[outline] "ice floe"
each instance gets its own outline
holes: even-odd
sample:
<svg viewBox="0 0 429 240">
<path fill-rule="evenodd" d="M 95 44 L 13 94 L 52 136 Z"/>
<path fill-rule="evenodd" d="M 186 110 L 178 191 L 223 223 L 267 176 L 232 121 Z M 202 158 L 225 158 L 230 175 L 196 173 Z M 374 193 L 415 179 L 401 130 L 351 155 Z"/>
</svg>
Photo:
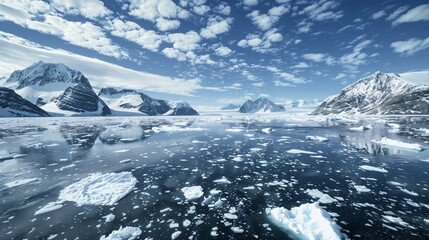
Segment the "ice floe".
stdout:
<svg viewBox="0 0 429 240">
<path fill-rule="evenodd" d="M 363 193 L 370 192 L 371 190 L 365 186 L 361 185 L 354 185 L 354 187 L 359 193 Z"/>
<path fill-rule="evenodd" d="M 338 225 L 331 218 L 328 212 L 321 208 L 318 203 L 307 204 L 303 204 L 298 207 L 294 207 L 289 210 L 283 207 L 279 207 L 265 210 L 276 225 L 285 230 L 294 237 L 299 239 L 324 240 L 339 240 L 343 238 Z"/>
<path fill-rule="evenodd" d="M 16 180 L 9 182 L 5 183 L 6 186 L 10 188 L 12 188 L 16 187 L 30 183 L 35 182 L 40 180 L 40 178 L 29 178 L 27 179 L 22 179 Z"/>
<path fill-rule="evenodd" d="M 112 205 L 127 195 L 133 188 L 137 181 L 133 176 L 131 172 L 123 172 L 119 173 L 96 173 L 89 176 L 64 188 L 60 193 L 59 198 L 60 200 L 76 202 L 78 206 L 87 205 Z"/>
<path fill-rule="evenodd" d="M 372 171 L 384 173 L 385 173 L 389 172 L 383 168 L 377 167 L 366 165 L 361 165 L 360 167 L 359 165 L 359 169 L 367 171 Z"/>
<path fill-rule="evenodd" d="M 53 211 L 59 209 L 63 207 L 63 206 L 62 202 L 50 202 L 38 210 L 36 211 L 34 215 L 38 215 Z"/>
<path fill-rule="evenodd" d="M 420 144 L 414 143 L 408 143 L 397 140 L 392 139 L 385 137 L 384 137 L 380 140 L 372 140 L 372 142 L 377 144 L 382 145 L 400 148 L 414 150 L 418 151 L 422 151 L 425 149 Z"/>
<path fill-rule="evenodd" d="M 317 198 L 318 199 L 317 201 L 321 203 L 327 204 L 332 203 L 338 201 L 327 194 L 325 194 L 317 189 L 307 189 L 305 192 L 313 198 Z"/>
<path fill-rule="evenodd" d="M 304 154 L 315 155 L 319 153 L 308 151 L 296 149 L 291 149 L 287 151 L 287 153 L 296 154 Z"/>
<path fill-rule="evenodd" d="M 306 139 L 309 140 L 313 141 L 324 142 L 329 141 L 329 139 L 325 137 L 319 136 L 306 136 Z"/>
<path fill-rule="evenodd" d="M 122 226 L 117 230 L 115 230 L 111 232 L 111 234 L 106 237 L 105 235 L 101 236 L 100 240 L 133 240 L 139 237 L 142 233 L 142 231 L 137 227 L 129 227 L 122 228 Z"/>
<path fill-rule="evenodd" d="M 181 189 L 184 195 L 187 200 L 192 200 L 197 199 L 203 196 L 204 195 L 203 188 L 200 186 L 192 186 L 190 187 L 185 187 Z"/>
</svg>

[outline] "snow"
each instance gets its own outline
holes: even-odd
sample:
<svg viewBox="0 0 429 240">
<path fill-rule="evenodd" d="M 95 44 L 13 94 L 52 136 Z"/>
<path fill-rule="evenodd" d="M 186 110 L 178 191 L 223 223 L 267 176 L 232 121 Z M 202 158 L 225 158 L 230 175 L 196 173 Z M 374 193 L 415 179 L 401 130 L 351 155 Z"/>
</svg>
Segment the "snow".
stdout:
<svg viewBox="0 0 429 240">
<path fill-rule="evenodd" d="M 327 211 L 321 208 L 318 203 L 307 204 L 303 204 L 298 207 L 294 207 L 290 210 L 280 207 L 270 209 L 266 209 L 270 219 L 272 219 L 274 223 L 285 230 L 296 238 L 298 239 L 325 240 L 340 240 L 342 237 L 339 227 L 331 218 Z"/>
<path fill-rule="evenodd" d="M 324 142 L 329 141 L 329 139 L 325 137 L 317 136 L 306 136 L 306 139 L 309 140 L 313 141 Z"/>
<path fill-rule="evenodd" d="M 119 173 L 95 173 L 83 179 L 68 186 L 60 192 L 59 198 L 60 200 L 76 202 L 78 206 L 87 205 L 112 205 L 127 195 L 133 188 L 137 181 L 133 176 L 131 172 L 123 172 Z"/>
<path fill-rule="evenodd" d="M 363 166 L 359 166 L 359 169 L 367 171 L 374 171 L 383 173 L 387 173 L 388 171 L 383 168 L 377 167 L 366 165 L 361 165 Z"/>
<path fill-rule="evenodd" d="M 372 140 L 372 142 L 377 144 L 382 145 L 400 148 L 414 150 L 418 151 L 422 151 L 425 149 L 421 145 L 416 143 L 412 144 L 413 143 L 408 143 L 397 140 L 392 139 L 385 137 L 384 137 L 380 140 Z"/>
<path fill-rule="evenodd" d="M 200 186 L 193 186 L 189 187 L 185 187 L 181 189 L 184 195 L 187 200 L 192 200 L 197 199 L 203 196 L 204 192 L 203 193 L 203 188 Z"/>
<path fill-rule="evenodd" d="M 316 189 L 307 189 L 305 192 L 313 198 L 318 198 L 317 202 L 327 204 L 332 203 L 338 201 L 327 194 L 325 194 L 322 192 Z"/>
<path fill-rule="evenodd" d="M 306 154 L 315 155 L 318 153 L 314 152 L 308 151 L 296 149 L 291 149 L 287 151 L 287 153 L 296 154 Z"/>
<path fill-rule="evenodd" d="M 9 182 L 5 183 L 6 186 L 10 188 L 12 188 L 16 187 L 30 183 L 35 182 L 40 180 L 40 178 L 27 178 L 29 179 L 24 179 L 16 180 Z"/>
<path fill-rule="evenodd" d="M 99 239 L 102 240 L 133 240 L 139 237 L 142 233 L 142 231 L 137 227 L 130 227 L 128 226 L 124 228 L 123 229 L 122 226 L 117 230 L 114 230 L 110 235 L 106 237 L 104 235 Z"/>
</svg>

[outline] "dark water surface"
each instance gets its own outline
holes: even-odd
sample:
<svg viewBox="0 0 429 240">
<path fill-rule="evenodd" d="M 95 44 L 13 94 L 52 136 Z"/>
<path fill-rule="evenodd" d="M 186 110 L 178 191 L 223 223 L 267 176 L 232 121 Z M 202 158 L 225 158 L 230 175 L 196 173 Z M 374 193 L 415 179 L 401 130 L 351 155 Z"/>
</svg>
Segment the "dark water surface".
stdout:
<svg viewBox="0 0 429 240">
<path fill-rule="evenodd" d="M 141 239 L 171 239 L 171 234 L 178 230 L 182 232 L 178 239 L 287 239 L 291 238 L 268 219 L 264 209 L 271 207 L 290 208 L 317 201 L 306 193 L 306 189 L 317 189 L 335 199 L 333 203 L 319 204 L 328 211 L 349 238 L 354 239 L 429 239 L 429 150 L 419 152 L 395 147 L 381 146 L 372 142 L 385 136 L 405 142 L 418 143 L 429 148 L 427 133 L 415 129 L 429 127 L 428 118 L 393 118 L 361 120 L 329 119 L 314 121 L 293 121 L 198 117 L 193 119 L 181 118 L 164 119 L 152 118 L 85 118 L 40 120 L 4 119 L 0 121 L 0 239 L 97 239 L 127 225 L 142 229 Z M 113 206 L 78 205 L 73 202 L 65 202 L 63 208 L 38 215 L 33 214 L 43 206 L 58 199 L 59 192 L 67 186 L 96 172 L 104 173 L 129 171 L 138 181 L 133 190 Z M 206 201 L 202 198 L 192 201 L 185 201 L 181 188 L 200 185 L 204 190 L 204 197 L 209 197 L 210 190 L 217 189 L 222 192 Z M 15 180 L 33 178 L 40 180 L 9 188 L 5 184 Z M 223 216 L 234 206 L 239 219 L 229 220 Z M 328 142 L 316 142 L 305 139 L 309 135 L 328 137 Z M 388 172 L 367 171 L 359 169 L 363 164 L 384 169 Z M 371 129 L 360 132 L 351 132 L 349 127 L 371 125 Z M 390 222 L 382 216 L 400 217 L 407 225 Z M 318 154 L 292 154 L 287 152 L 292 149 L 310 151 Z M 225 176 L 232 184 L 221 184 L 212 182 Z M 370 192 L 357 192 L 355 185 L 366 186 Z M 115 219 L 107 224 L 103 216 L 114 213 Z M 244 233 L 233 233 L 232 226 L 242 228 Z M 385 123 L 400 123 L 400 128 L 390 127 Z M 182 223 L 186 218 L 192 223 L 185 228 Z M 180 227 L 170 228 L 170 223 L 178 223 Z M 219 200 L 220 206 L 207 206 Z M 166 131 L 156 131 L 159 126 Z M 218 236 L 210 236 L 214 231 Z"/>
</svg>

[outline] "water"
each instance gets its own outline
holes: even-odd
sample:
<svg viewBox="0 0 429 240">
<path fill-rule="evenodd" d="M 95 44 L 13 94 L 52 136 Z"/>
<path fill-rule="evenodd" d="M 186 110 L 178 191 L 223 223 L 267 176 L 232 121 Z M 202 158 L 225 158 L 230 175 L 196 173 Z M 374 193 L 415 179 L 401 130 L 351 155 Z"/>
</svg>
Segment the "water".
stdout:
<svg viewBox="0 0 429 240">
<path fill-rule="evenodd" d="M 212 239 L 211 232 L 218 234 L 217 239 L 290 239 L 290 234 L 275 225 L 267 216 L 265 209 L 275 207 L 290 208 L 317 201 L 306 193 L 306 189 L 317 189 L 335 199 L 333 203 L 319 204 L 325 208 L 350 239 L 429 239 L 429 210 L 428 185 L 429 151 L 420 152 L 377 145 L 371 142 L 384 136 L 429 147 L 429 137 L 415 128 L 429 128 L 427 118 L 412 118 L 330 119 L 306 117 L 286 118 L 278 117 L 229 117 L 213 116 L 188 118 L 97 118 L 1 119 L 0 127 L 0 239 L 40 239 L 52 237 L 56 239 L 97 239 L 123 226 L 139 227 L 142 231 L 141 238 L 170 239 L 175 230 L 182 232 L 178 239 Z M 96 172 L 106 173 L 130 171 L 138 181 L 133 190 L 113 206 L 101 206 L 87 205 L 79 207 L 73 202 L 64 202 L 61 209 L 34 216 L 35 212 L 48 203 L 58 200 L 59 192 L 67 186 Z M 200 185 L 204 190 L 205 198 L 213 188 L 222 192 L 205 201 L 201 198 L 186 202 L 180 188 Z M 11 188 L 4 185 L 16 179 L 40 179 Z M 361 170 L 362 164 L 386 169 L 387 173 Z M 305 139 L 309 135 L 329 137 L 329 142 L 316 142 Z M 350 126 L 371 125 L 371 129 L 361 132 L 350 132 Z M 228 220 L 223 217 L 234 206 L 238 220 Z M 407 225 L 389 222 L 384 216 L 400 217 Z M 292 149 L 310 151 L 318 154 L 292 154 L 287 152 Z M 220 184 L 213 181 L 225 176 L 232 184 Z M 356 185 L 366 186 L 371 191 L 358 193 Z M 401 127 L 396 129 L 386 126 L 386 122 L 400 123 Z M 107 224 L 104 216 L 114 213 L 115 219 Z M 243 229 L 244 233 L 233 233 L 231 226 Z M 192 223 L 189 227 L 182 226 L 185 219 Z M 218 206 L 208 206 L 219 200 L 223 203 Z M 179 223 L 178 228 L 170 228 L 170 223 Z"/>
</svg>

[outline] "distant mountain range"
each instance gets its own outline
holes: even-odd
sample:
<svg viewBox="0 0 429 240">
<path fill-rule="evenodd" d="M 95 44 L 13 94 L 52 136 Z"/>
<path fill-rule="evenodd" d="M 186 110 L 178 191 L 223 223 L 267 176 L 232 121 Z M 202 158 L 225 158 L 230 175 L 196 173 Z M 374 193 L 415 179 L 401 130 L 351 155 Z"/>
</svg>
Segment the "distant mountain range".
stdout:
<svg viewBox="0 0 429 240">
<path fill-rule="evenodd" d="M 281 105 L 276 104 L 268 99 L 263 97 L 260 97 L 254 101 L 250 100 L 248 100 L 241 105 L 238 111 L 242 113 L 246 113 L 265 112 L 283 112 L 285 111 L 285 107 Z"/>
<path fill-rule="evenodd" d="M 429 85 L 415 85 L 411 84 L 397 74 L 377 72 L 360 80 L 355 83 L 348 86 L 342 90 L 339 94 L 329 97 L 322 102 L 311 114 L 378 114 L 382 115 L 409 114 L 429 114 Z"/>
<path fill-rule="evenodd" d="M 199 115 L 190 105 L 185 102 L 173 102 L 153 99 L 146 95 L 132 90 L 123 90 L 119 91 L 112 88 L 105 88 L 97 95 L 94 91 L 88 79 L 80 72 L 70 68 L 63 64 L 45 63 L 40 61 L 25 69 L 13 72 L 6 82 L 0 92 L 1 116 L 95 116 L 140 114 L 141 115 Z M 112 111 L 106 102 L 108 102 L 115 111 Z"/>
<path fill-rule="evenodd" d="M 235 104 L 228 104 L 228 105 L 221 108 L 221 110 L 237 110 L 239 109 L 241 105 Z"/>
</svg>

